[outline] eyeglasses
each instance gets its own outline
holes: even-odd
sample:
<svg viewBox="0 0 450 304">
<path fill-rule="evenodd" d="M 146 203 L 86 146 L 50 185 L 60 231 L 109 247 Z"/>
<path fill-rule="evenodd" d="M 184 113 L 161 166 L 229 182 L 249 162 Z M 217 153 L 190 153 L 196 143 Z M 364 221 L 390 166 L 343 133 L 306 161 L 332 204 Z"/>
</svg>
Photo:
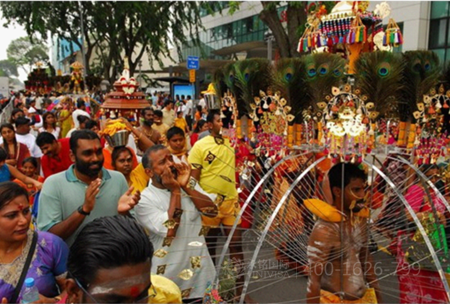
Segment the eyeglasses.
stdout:
<svg viewBox="0 0 450 304">
<path fill-rule="evenodd" d="M 132 302 L 130 303 L 149 303 L 149 299 L 150 300 L 156 297 L 157 293 L 151 282 L 140 294 L 133 298 Z M 79 281 L 78 279 L 74 278 L 75 281 L 78 286 L 83 292 L 85 294 L 95 303 L 105 303 L 105 300 L 97 300 L 92 294 L 87 291 Z M 153 293 L 149 294 L 148 295 L 148 291 L 151 287 Z M 116 299 L 111 303 L 117 303 Z"/>
</svg>

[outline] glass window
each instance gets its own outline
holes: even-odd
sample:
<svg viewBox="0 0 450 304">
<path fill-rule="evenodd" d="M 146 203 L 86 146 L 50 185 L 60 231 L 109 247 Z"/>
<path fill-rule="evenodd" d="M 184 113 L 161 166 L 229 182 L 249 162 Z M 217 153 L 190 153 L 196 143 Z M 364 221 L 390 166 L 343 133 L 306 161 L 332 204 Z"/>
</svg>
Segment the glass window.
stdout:
<svg viewBox="0 0 450 304">
<path fill-rule="evenodd" d="M 443 49 L 433 49 L 432 51 L 438 55 L 440 62 L 445 62 L 445 56 L 446 50 L 442 48 Z"/>
<path fill-rule="evenodd" d="M 449 3 L 448 1 L 433 1 L 431 4 L 431 19 L 441 18 L 446 17 L 448 17 Z"/>
<path fill-rule="evenodd" d="M 224 35 L 224 38 L 232 38 L 233 36 L 233 30 L 232 23 L 230 23 L 223 26 Z"/>
<path fill-rule="evenodd" d="M 253 17 L 249 17 L 243 20 L 243 21 L 245 29 L 244 32 L 246 33 L 253 32 L 254 28 L 253 27 Z"/>
<path fill-rule="evenodd" d="M 434 34 L 429 36 L 429 48 L 432 49 L 436 48 L 443 47 L 446 45 L 446 38 L 447 24 L 448 20 L 446 19 L 439 19 L 435 20 L 431 20 L 430 23 L 430 33 Z"/>
</svg>

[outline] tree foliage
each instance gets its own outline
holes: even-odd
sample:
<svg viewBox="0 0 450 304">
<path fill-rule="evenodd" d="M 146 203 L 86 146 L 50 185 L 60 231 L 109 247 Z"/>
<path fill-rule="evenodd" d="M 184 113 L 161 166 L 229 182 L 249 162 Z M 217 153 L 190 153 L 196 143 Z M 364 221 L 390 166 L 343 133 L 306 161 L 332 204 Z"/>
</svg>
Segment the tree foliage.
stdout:
<svg viewBox="0 0 450 304">
<path fill-rule="evenodd" d="M 169 47 L 174 44 L 180 53 L 181 46 L 189 36 L 185 34 L 185 30 L 194 36 L 201 26 L 199 14 L 200 3 L 193 1 L 151 1 L 141 2 L 109 1 L 71 1 L 49 2 L 40 1 L 24 2 L 7 2 L 1 1 L 0 8 L 6 21 L 5 26 L 15 22 L 25 27 L 29 35 L 38 33 L 46 40 L 48 31 L 53 36 L 65 39 L 81 47 L 80 37 L 84 37 L 85 54 L 87 63 L 86 71 L 89 71 L 89 61 L 94 53 L 99 57 L 103 68 L 102 75 L 111 81 L 115 80 L 116 74 L 123 66 L 124 57 L 127 56 L 131 74 L 133 73 L 147 50 L 151 58 L 159 58 L 163 56 L 170 56 Z M 84 33 L 81 33 L 81 16 L 83 17 Z M 193 43 L 198 43 L 198 36 Z"/>
<path fill-rule="evenodd" d="M 4 60 L 1 60 L 0 63 L 0 68 L 1 76 L 6 76 L 10 77 L 13 76 L 17 77 L 19 76 L 17 66 L 15 63 L 8 59 Z"/>
<path fill-rule="evenodd" d="M 32 43 L 28 37 L 21 37 L 10 42 L 7 49 L 7 54 L 8 62 L 5 62 L 5 64 L 10 63 L 8 68 L 11 72 L 15 72 L 17 75 L 17 67 L 22 67 L 25 72 L 31 70 L 33 64 L 39 61 L 43 62 L 49 59 L 48 58 L 46 47 L 42 44 L 41 44 L 36 41 L 36 43 Z M 16 66 L 15 71 L 10 69 L 12 68 L 11 64 L 13 64 Z M 28 69 L 27 71 L 26 66 Z"/>
</svg>

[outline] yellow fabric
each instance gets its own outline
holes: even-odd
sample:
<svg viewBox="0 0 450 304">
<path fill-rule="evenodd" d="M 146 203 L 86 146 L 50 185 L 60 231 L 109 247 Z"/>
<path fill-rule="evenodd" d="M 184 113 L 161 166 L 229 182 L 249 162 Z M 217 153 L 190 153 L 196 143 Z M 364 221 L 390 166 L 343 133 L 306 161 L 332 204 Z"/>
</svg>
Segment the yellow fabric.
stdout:
<svg viewBox="0 0 450 304">
<path fill-rule="evenodd" d="M 149 299 L 148 303 L 182 303 L 181 291 L 177 285 L 172 281 L 162 276 L 158 275 L 151 274 L 151 279 L 152 285 L 156 292 L 156 297 Z M 149 290 L 149 295 L 153 294 L 153 289 L 152 286 Z"/>
<path fill-rule="evenodd" d="M 375 291 L 373 288 L 367 288 L 366 292 L 362 298 L 357 300 L 349 301 L 351 300 L 341 300 L 340 297 L 330 292 L 323 290 L 321 290 L 320 304 L 321 303 L 352 303 L 356 304 L 359 303 L 372 304 L 376 304 L 377 302 Z"/>
<path fill-rule="evenodd" d="M 219 227 L 220 223 L 226 226 L 232 226 L 235 222 L 238 215 L 241 209 L 237 199 L 232 199 L 230 200 L 226 200 L 219 204 L 218 205 L 218 212 L 217 216 L 213 218 L 205 216 L 202 216 L 203 225 L 213 227 Z M 238 224 L 242 223 L 240 218 L 238 223 Z"/>
<path fill-rule="evenodd" d="M 187 123 L 185 119 L 183 118 L 176 118 L 175 117 L 174 126 L 178 127 L 184 131 L 185 133 L 186 131 Z"/>
<path fill-rule="evenodd" d="M 157 131 L 162 135 L 160 136 L 164 136 L 165 138 L 168 128 L 169 130 L 169 126 L 164 123 L 162 123 L 159 125 L 158 126 L 155 122 L 153 125 L 152 123 L 152 129 L 156 130 Z"/>
<path fill-rule="evenodd" d="M 202 189 L 208 193 L 217 194 L 226 197 L 223 199 L 228 200 L 237 199 L 238 195 L 236 188 L 235 173 L 235 154 L 234 150 L 230 145 L 229 138 L 223 138 L 223 144 L 218 144 L 213 136 L 207 136 L 197 142 L 191 149 L 188 160 L 194 170 L 197 166 L 201 166 L 201 174 L 199 182 Z"/>
<path fill-rule="evenodd" d="M 308 199 L 304 200 L 304 204 L 309 211 L 320 218 L 326 221 L 331 222 L 341 222 L 342 214 L 333 206 L 321 200 L 317 199 Z M 364 208 L 359 212 L 355 214 L 355 216 L 367 218 L 370 212 L 368 208 Z"/>
<path fill-rule="evenodd" d="M 73 121 L 72 116 L 69 110 L 62 110 L 60 114 L 60 117 L 67 117 L 67 116 L 69 117 L 62 122 L 61 123 L 61 138 L 65 138 L 68 132 L 72 129 Z"/>
<path fill-rule="evenodd" d="M 161 135 L 161 139 L 160 140 L 162 144 L 167 145 L 167 140 L 166 135 L 169 128 L 169 126 L 163 123 L 160 124 L 162 125 L 158 125 L 154 123 L 152 126 L 152 129 L 158 131 L 160 134 Z"/>
<path fill-rule="evenodd" d="M 142 163 L 140 163 L 130 174 L 130 179 L 131 183 L 134 188 L 133 193 L 137 191 L 138 189 L 141 193 L 147 186 L 149 181 L 149 177 L 146 173 Z"/>
</svg>

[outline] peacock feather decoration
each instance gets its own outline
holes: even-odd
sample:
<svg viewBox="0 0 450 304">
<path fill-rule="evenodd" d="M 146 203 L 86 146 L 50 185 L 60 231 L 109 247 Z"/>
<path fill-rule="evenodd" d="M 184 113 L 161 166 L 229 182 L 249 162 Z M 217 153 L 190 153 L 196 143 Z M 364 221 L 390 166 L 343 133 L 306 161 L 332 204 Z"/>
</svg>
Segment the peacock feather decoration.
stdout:
<svg viewBox="0 0 450 304">
<path fill-rule="evenodd" d="M 310 100 L 307 97 L 308 92 L 307 87 L 307 81 L 305 77 L 306 73 L 306 68 L 304 58 L 284 58 L 277 61 L 273 74 L 274 90 L 279 91 L 281 96 L 285 98 L 287 106 L 291 107 L 290 114 L 293 115 L 297 123 L 301 121 L 301 114 L 303 110 L 311 106 Z"/>
<path fill-rule="evenodd" d="M 389 118 L 398 117 L 399 113 L 398 108 L 398 103 L 403 83 L 403 71 L 405 64 L 402 58 L 401 54 L 384 51 L 377 51 L 379 52 L 363 53 L 356 63 L 356 87 L 360 90 L 361 98 L 366 104 L 367 109 L 372 111 L 371 120 L 376 119 L 378 115 Z"/>
<path fill-rule="evenodd" d="M 252 110 L 250 104 L 254 99 L 255 96 L 259 96 L 260 91 L 265 91 L 271 86 L 272 67 L 271 63 L 268 59 L 255 58 L 236 62 L 235 65 L 236 86 L 240 89 L 241 96 L 236 96 L 240 115 L 251 113 Z"/>
<path fill-rule="evenodd" d="M 418 111 L 419 107 L 423 106 L 423 99 L 425 94 L 426 94 L 438 84 L 440 69 L 438 56 L 433 51 L 406 51 L 404 55 L 405 66 L 403 76 L 402 102 L 403 106 L 400 110 L 404 114 L 402 118 L 403 121 L 408 121 L 412 119 L 416 120 L 413 113 Z"/>
<path fill-rule="evenodd" d="M 323 109 L 323 102 L 328 103 L 332 97 L 331 93 L 333 87 L 337 87 L 342 84 L 345 75 L 344 74 L 345 60 L 338 55 L 327 53 L 316 53 L 305 56 L 306 81 L 309 99 L 309 102 L 312 106 L 315 113 L 320 113 L 320 110 Z"/>
</svg>

